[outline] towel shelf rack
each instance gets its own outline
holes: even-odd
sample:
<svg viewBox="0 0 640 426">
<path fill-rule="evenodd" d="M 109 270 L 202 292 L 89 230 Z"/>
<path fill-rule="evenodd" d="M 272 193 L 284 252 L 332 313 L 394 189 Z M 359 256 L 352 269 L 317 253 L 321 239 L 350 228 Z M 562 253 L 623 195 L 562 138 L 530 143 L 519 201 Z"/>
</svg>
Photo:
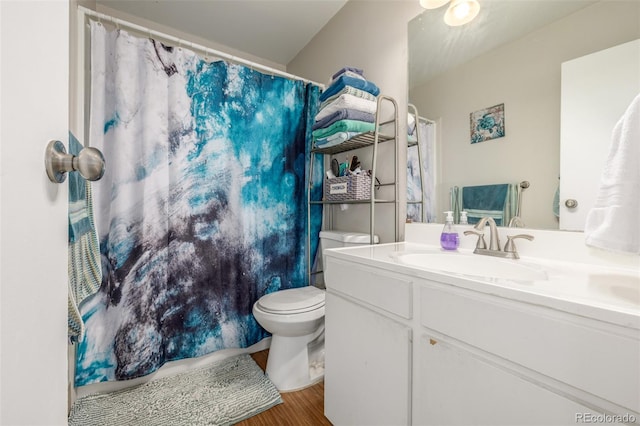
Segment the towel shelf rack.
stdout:
<svg viewBox="0 0 640 426">
<path fill-rule="evenodd" d="M 47 175 L 52 183 L 62 183 L 66 178 L 66 172 L 78 171 L 83 178 L 92 181 L 97 181 L 104 175 L 105 167 L 105 160 L 103 155 L 98 149 L 90 147 L 85 148 L 76 156 L 67 153 L 63 143 L 57 140 L 51 140 L 47 145 L 45 152 L 45 167 Z"/>
</svg>

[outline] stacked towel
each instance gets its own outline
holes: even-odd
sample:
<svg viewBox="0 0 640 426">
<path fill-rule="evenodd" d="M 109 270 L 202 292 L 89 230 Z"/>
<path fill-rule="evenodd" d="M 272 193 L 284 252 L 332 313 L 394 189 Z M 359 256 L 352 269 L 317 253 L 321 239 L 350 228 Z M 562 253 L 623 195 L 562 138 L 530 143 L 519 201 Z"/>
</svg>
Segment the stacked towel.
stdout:
<svg viewBox="0 0 640 426">
<path fill-rule="evenodd" d="M 623 253 L 640 254 L 640 224 L 638 220 L 640 216 L 640 95 L 637 95 L 613 129 L 611 148 L 601 178 L 600 186 L 597 198 L 593 208 L 588 212 L 585 228 L 586 244 L 590 246 Z"/>
<path fill-rule="evenodd" d="M 101 260 L 99 246 L 94 224 L 90 182 L 85 181 L 78 172 L 69 172 L 69 232 L 68 265 L 69 284 L 68 293 L 68 336 L 73 343 L 83 340 L 85 327 L 79 309 L 81 303 L 99 290 L 102 281 Z M 69 152 L 74 155 L 78 154 L 83 147 L 70 132 L 69 137 Z"/>
<path fill-rule="evenodd" d="M 378 87 L 366 79 L 362 70 L 354 67 L 344 67 L 332 76 L 329 86 L 318 98 L 321 102 L 320 109 L 315 118 L 312 134 L 317 147 L 327 147 L 339 144 L 357 135 L 375 130 L 375 115 L 377 108 L 376 98 L 379 93 Z"/>
<path fill-rule="evenodd" d="M 409 113 L 407 119 L 407 128 L 408 142 L 413 143 L 417 142 L 417 126 L 416 119 L 413 114 Z"/>
</svg>

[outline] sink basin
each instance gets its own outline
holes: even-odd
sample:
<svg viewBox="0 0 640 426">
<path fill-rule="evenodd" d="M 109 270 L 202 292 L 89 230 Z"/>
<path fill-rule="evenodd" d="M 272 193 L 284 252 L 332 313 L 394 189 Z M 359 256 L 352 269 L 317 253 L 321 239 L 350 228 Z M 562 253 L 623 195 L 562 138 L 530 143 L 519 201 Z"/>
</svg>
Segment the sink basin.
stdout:
<svg viewBox="0 0 640 426">
<path fill-rule="evenodd" d="M 424 269 L 471 276 L 492 280 L 538 281 L 548 279 L 547 273 L 541 268 L 534 265 L 523 264 L 520 260 L 495 258 L 488 256 L 473 254 L 464 254 L 456 252 L 452 253 L 408 253 L 396 255 L 400 263 Z"/>
</svg>

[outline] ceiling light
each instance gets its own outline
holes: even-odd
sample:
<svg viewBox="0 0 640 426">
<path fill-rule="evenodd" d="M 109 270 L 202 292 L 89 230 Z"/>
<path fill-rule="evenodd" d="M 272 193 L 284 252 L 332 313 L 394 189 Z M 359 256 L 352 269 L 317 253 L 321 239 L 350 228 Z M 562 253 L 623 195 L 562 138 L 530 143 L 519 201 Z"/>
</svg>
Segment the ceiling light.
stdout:
<svg viewBox="0 0 640 426">
<path fill-rule="evenodd" d="M 434 9 L 438 8 L 446 4 L 451 0 L 420 0 L 419 2 L 422 7 L 426 9 Z"/>
<path fill-rule="evenodd" d="M 452 0 L 451 4 L 445 14 L 444 19 L 445 23 L 450 26 L 458 26 L 463 25 L 473 20 L 478 15 L 480 8 L 480 6 L 477 0 Z"/>
</svg>

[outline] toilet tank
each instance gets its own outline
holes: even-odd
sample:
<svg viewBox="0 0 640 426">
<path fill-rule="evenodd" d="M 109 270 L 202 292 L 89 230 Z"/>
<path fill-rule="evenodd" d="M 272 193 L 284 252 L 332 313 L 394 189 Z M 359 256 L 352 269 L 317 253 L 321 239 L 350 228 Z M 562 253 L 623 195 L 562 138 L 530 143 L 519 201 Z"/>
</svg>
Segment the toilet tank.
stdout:
<svg viewBox="0 0 640 426">
<path fill-rule="evenodd" d="M 322 257 L 322 264 L 319 268 L 324 269 L 325 261 L 324 250 L 328 249 L 344 247 L 349 247 L 363 245 L 370 245 L 370 234 L 366 233 L 362 233 L 345 231 L 338 231 L 332 230 L 330 231 L 322 231 L 319 233 L 320 241 L 320 246 L 323 254 Z M 378 235 L 374 235 L 374 244 L 378 244 L 379 240 Z"/>
<path fill-rule="evenodd" d="M 345 231 L 331 231 L 322 231 L 319 233 L 322 249 L 327 249 L 343 247 L 348 247 L 360 245 L 370 245 L 370 234 L 366 233 L 362 233 Z M 374 235 L 374 243 L 377 244 L 379 240 L 377 235 Z"/>
</svg>

